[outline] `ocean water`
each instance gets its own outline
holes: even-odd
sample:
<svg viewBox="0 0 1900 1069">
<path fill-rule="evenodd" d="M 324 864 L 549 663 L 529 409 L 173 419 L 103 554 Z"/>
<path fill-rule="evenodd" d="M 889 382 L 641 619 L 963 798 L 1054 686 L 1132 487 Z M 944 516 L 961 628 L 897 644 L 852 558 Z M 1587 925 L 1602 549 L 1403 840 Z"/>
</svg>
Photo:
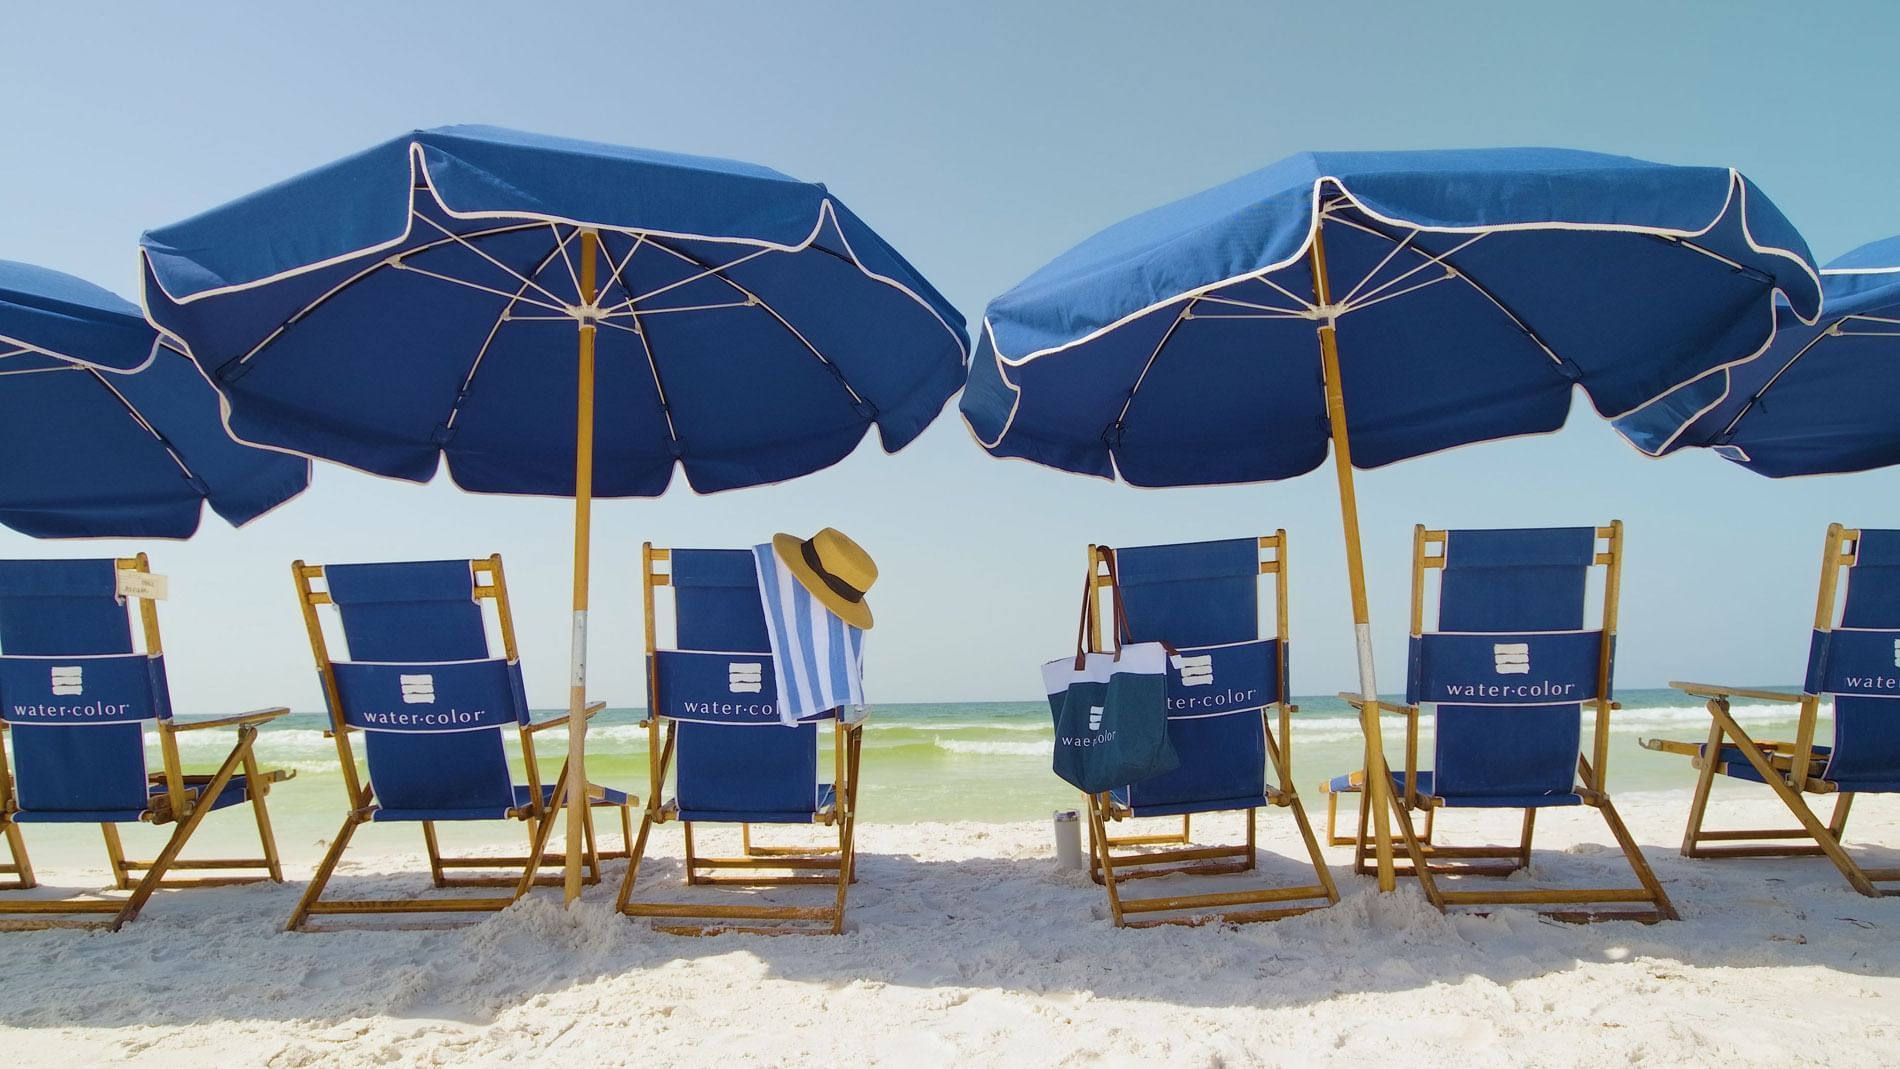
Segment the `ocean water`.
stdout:
<svg viewBox="0 0 1900 1069">
<path fill-rule="evenodd" d="M 1007 821 L 1047 818 L 1053 810 L 1076 807 L 1079 795 L 1050 772 L 1052 726 L 1045 703 L 1028 702 L 909 704 L 877 707 L 866 727 L 862 759 L 861 816 L 866 823 L 940 820 Z M 334 743 L 323 736 L 323 714 L 298 712 L 262 731 L 256 749 L 267 765 L 295 768 L 298 778 L 278 786 L 271 795 L 271 812 L 287 854 L 297 859 L 334 834 L 346 808 Z M 1613 715 L 1609 786 L 1614 793 L 1686 789 L 1694 776 L 1686 760 L 1639 749 L 1639 737 L 1703 738 L 1710 722 L 1702 704 L 1671 690 L 1638 690 L 1619 695 L 1625 707 Z M 1334 697 L 1301 697 L 1292 730 L 1294 780 L 1312 812 L 1320 812 L 1319 781 L 1360 766 L 1359 724 L 1349 707 Z M 597 716 L 588 735 L 588 774 L 595 781 L 647 794 L 647 735 L 636 709 L 615 709 Z M 1793 730 L 1792 706 L 1738 705 L 1734 712 L 1759 738 L 1789 737 Z M 188 768 L 208 770 L 223 756 L 215 736 L 229 733 L 204 733 L 182 737 Z M 565 752 L 565 734 L 551 731 L 540 739 L 544 776 L 551 776 Z M 1386 718 L 1388 762 L 1402 762 L 1402 719 Z M 462 836 L 514 835 L 497 825 L 459 831 Z M 1429 766 L 1431 740 L 1428 725 L 1421 741 L 1422 764 Z M 231 824 L 241 834 L 247 821 L 213 821 L 206 825 Z"/>
</svg>

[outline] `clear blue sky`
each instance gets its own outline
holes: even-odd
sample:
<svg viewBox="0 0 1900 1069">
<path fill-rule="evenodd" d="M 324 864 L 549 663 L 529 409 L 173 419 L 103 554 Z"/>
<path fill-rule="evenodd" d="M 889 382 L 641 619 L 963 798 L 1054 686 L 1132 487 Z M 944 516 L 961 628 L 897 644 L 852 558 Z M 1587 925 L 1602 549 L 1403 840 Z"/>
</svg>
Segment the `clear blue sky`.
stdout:
<svg viewBox="0 0 1900 1069">
<path fill-rule="evenodd" d="M 965 3 L 946 4 L 58 4 L 0 12 L 9 57 L 0 185 L 0 256 L 68 270 L 132 295 L 137 234 L 414 127 L 469 121 L 761 162 L 829 185 L 976 321 L 986 300 L 1070 245 L 1115 220 L 1302 150 L 1554 144 L 1744 170 L 1803 228 L 1821 260 L 1900 230 L 1900 137 L 1893 136 L 1900 6 L 1882 3 L 1258 4 Z M 875 701 L 1033 698 L 1037 665 L 1070 642 L 1084 545 L 1230 537 L 1287 527 L 1293 548 L 1294 690 L 1327 693 L 1355 682 L 1337 511 L 1330 476 L 1219 490 L 1140 491 L 985 457 L 952 411 L 904 454 L 885 457 L 872 441 L 838 468 L 782 486 L 698 499 L 682 487 L 659 500 L 606 502 L 596 510 L 594 693 L 618 705 L 641 702 L 638 545 L 739 545 L 831 524 L 853 533 L 880 561 L 868 685 Z M 1581 405 L 1564 433 L 1465 449 L 1363 475 L 1360 485 L 1384 688 L 1402 686 L 1410 527 L 1581 524 L 1621 517 L 1629 527 L 1619 679 L 1625 689 L 1698 676 L 1767 683 L 1799 679 L 1825 523 L 1900 527 L 1900 472 L 1770 483 L 1706 454 L 1643 459 Z M 147 549 L 175 584 L 164 614 L 174 688 L 181 711 L 321 705 L 286 566 L 295 557 L 315 562 L 505 554 L 535 703 L 564 705 L 570 509 L 561 502 L 463 496 L 446 481 L 410 487 L 319 464 L 312 492 L 238 533 L 211 516 L 191 543 L 39 543 L 0 529 L 0 556 L 79 556 Z"/>
</svg>

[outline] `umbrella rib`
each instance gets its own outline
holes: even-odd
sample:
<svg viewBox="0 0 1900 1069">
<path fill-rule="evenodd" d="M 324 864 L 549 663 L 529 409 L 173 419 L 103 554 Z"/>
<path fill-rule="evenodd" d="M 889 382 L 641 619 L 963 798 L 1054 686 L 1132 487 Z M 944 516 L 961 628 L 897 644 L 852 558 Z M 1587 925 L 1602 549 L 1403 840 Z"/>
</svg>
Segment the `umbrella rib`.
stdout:
<svg viewBox="0 0 1900 1069">
<path fill-rule="evenodd" d="M 1397 244 L 1368 272 L 1353 286 L 1339 302 L 1343 306 L 1351 306 L 1354 299 L 1367 284 L 1396 257 L 1402 253 L 1421 232 L 1415 228 Z M 1335 220 L 1351 226 L 1351 221 L 1335 215 Z"/>
<path fill-rule="evenodd" d="M 63 364 L 59 366 L 27 368 L 8 370 L 0 369 L 0 377 L 71 371 L 80 371 L 91 370 L 80 365 Z"/>
<path fill-rule="evenodd" d="M 456 243 L 461 245 L 493 265 L 506 274 L 541 292 L 557 310 L 565 310 L 567 304 L 560 297 L 534 281 L 531 277 L 524 276 L 466 239 L 412 208 L 412 216 L 430 225 Z M 392 258 L 396 265 L 405 269 L 417 270 L 401 263 L 402 257 L 410 254 L 404 253 Z"/>
<path fill-rule="evenodd" d="M 1312 309 L 1310 305 L 1299 309 L 1291 309 L 1251 302 L 1229 297 L 1206 294 L 1200 294 L 1197 299 L 1202 301 L 1245 308 L 1262 312 L 1276 313 L 1297 318 L 1311 318 Z M 1207 315 L 1199 318 L 1212 318 Z"/>
<path fill-rule="evenodd" d="M 289 328 L 304 319 L 333 298 L 384 268 L 390 266 L 391 259 L 385 258 L 372 263 L 319 296 L 291 315 L 236 361 L 241 364 L 247 363 Z M 537 229 L 540 224 L 515 224 L 477 233 L 470 236 L 479 237 Z M 448 239 L 440 239 L 409 250 L 403 256 L 429 250 L 448 244 Z"/>
<path fill-rule="evenodd" d="M 1464 282 L 1489 302 L 1512 323 L 1514 327 L 1534 344 L 1559 368 L 1571 366 L 1561 357 L 1509 307 L 1486 287 L 1447 259 L 1488 235 L 1478 234 L 1442 253 L 1430 254 L 1428 259 L 1412 269 L 1367 292 L 1367 297 L 1380 293 L 1433 264 L 1443 266 L 1448 272 L 1447 278 L 1454 277 Z M 1336 216 L 1333 221 L 1389 241 L 1397 241 L 1391 235 L 1357 220 Z M 1425 251 L 1415 247 L 1411 250 L 1415 255 L 1428 256 Z M 1369 302 L 1362 302 L 1358 307 L 1367 307 Z"/>
<path fill-rule="evenodd" d="M 115 387 L 98 370 L 91 368 L 82 368 L 87 372 L 119 402 L 136 423 L 156 440 L 177 466 L 188 481 L 203 485 L 196 474 L 162 433 L 145 418 L 135 405 Z M 200 491 L 203 497 L 209 497 L 208 486 Z"/>
<path fill-rule="evenodd" d="M 646 244 L 703 269 L 701 277 L 712 276 L 746 297 L 748 306 L 756 305 L 770 316 L 828 370 L 845 390 L 855 405 L 863 405 L 865 400 L 846 379 L 842 371 L 768 302 L 746 287 L 723 274 L 725 270 L 754 258 L 757 254 L 752 254 L 716 268 L 680 250 L 674 249 L 663 242 L 649 237 Z M 615 278 L 624 292 L 632 293 L 623 276 L 616 274 Z M 637 298 L 629 298 L 630 304 L 637 304 Z"/>
<path fill-rule="evenodd" d="M 1413 267 L 1367 291 L 1361 295 L 1367 302 L 1434 265 L 1444 266 L 1449 271 L 1455 270 L 1447 258 L 1469 247 L 1487 235 L 1478 233 L 1443 253 L 1431 254 L 1421 249 L 1411 248 L 1414 254 L 1425 258 Z M 1347 218 L 1335 215 L 1332 221 L 1389 241 L 1394 240 L 1391 236 Z M 1419 232 L 1415 230 L 1393 249 L 1394 254 L 1407 248 Z M 1380 265 L 1353 287 L 1355 293 L 1381 269 L 1387 261 L 1381 261 Z M 1343 311 L 1352 309 L 1352 301 L 1350 296 L 1339 303 Z"/>
<path fill-rule="evenodd" d="M 558 312 L 566 311 L 564 307 L 525 297 L 525 287 L 516 294 L 511 294 L 506 291 L 449 275 L 397 262 L 391 262 L 394 269 L 427 277 L 461 287 L 478 291 Z M 534 289 L 542 289 L 537 284 Z"/>
<path fill-rule="evenodd" d="M 1312 302 L 1280 285 L 1263 273 L 1251 277 L 1256 280 L 1283 294 L 1298 305 L 1311 311 L 1318 311 Z"/>
<path fill-rule="evenodd" d="M 1838 320 L 1827 329 L 1818 333 L 1791 356 L 1787 362 L 1757 390 L 1726 424 L 1720 435 L 1725 437 L 1733 433 L 1742 419 L 1765 395 L 1794 364 L 1828 337 L 1864 337 L 1900 340 L 1900 334 L 1880 332 L 1859 332 L 1840 329 L 1842 324 L 1859 321 L 1887 324 L 1900 324 L 1900 320 L 1879 317 L 1850 315 Z"/>
<path fill-rule="evenodd" d="M 636 328 L 634 332 L 640 339 L 642 349 L 648 364 L 651 377 L 654 384 L 662 415 L 665 420 L 670 442 L 677 446 L 680 441 L 670 406 L 670 402 L 647 334 L 636 313 L 635 320 Z"/>
<path fill-rule="evenodd" d="M 1120 411 L 1110 428 L 1123 426 L 1134 399 L 1163 350 L 1183 322 L 1196 317 L 1192 315 L 1193 306 L 1201 298 L 1197 297 L 1189 299 L 1159 340 L 1150 355 L 1136 381 L 1131 387 Z"/>
<path fill-rule="evenodd" d="M 1380 295 L 1356 304 L 1352 304 L 1342 309 L 1340 315 L 1350 312 L 1356 312 L 1376 305 L 1452 279 L 1456 276 L 1456 272 L 1448 270 L 1445 274 L 1439 275 L 1397 291 Z"/>
<path fill-rule="evenodd" d="M 441 425 L 445 428 L 453 428 L 476 375 L 485 361 L 486 355 L 504 323 L 517 318 L 511 315 L 514 304 L 526 293 L 525 284 L 512 301 L 502 308 L 471 364 L 448 415 Z M 551 250 L 535 268 L 533 273 L 540 274 L 556 254 L 556 250 Z M 572 319 L 563 315 L 562 319 Z M 539 320 L 544 317 L 531 317 Z"/>
<path fill-rule="evenodd" d="M 581 231 L 575 227 L 569 238 L 562 238 L 558 223 L 549 222 L 549 228 L 554 234 L 556 245 L 555 251 L 559 254 L 568 273 L 576 294 L 581 294 L 583 290 L 576 267 L 568 252 L 567 242 Z M 539 273 L 539 267 L 535 274 Z"/>
<path fill-rule="evenodd" d="M 703 268 L 699 272 L 639 295 L 633 295 L 631 289 L 623 284 L 623 290 L 629 294 L 626 300 L 610 307 L 609 311 L 618 311 L 624 308 L 630 309 L 639 302 L 649 300 L 661 294 L 711 276 L 777 250 L 762 248 L 717 267 L 711 267 L 694 258 L 655 240 L 650 242 L 655 247 L 697 267 Z M 622 262 L 621 268 L 631 259 L 631 251 L 629 257 Z M 639 236 L 644 242 L 648 236 L 642 232 Z M 616 268 L 615 277 L 621 277 L 621 270 Z"/>
<path fill-rule="evenodd" d="M 625 311 L 618 311 L 610 314 L 604 313 L 601 318 L 603 322 L 610 317 L 641 317 L 672 313 L 732 309 L 753 306 L 751 301 L 735 301 L 726 303 L 706 304 L 666 308 L 642 308 L 636 313 L 630 308 Z"/>
</svg>

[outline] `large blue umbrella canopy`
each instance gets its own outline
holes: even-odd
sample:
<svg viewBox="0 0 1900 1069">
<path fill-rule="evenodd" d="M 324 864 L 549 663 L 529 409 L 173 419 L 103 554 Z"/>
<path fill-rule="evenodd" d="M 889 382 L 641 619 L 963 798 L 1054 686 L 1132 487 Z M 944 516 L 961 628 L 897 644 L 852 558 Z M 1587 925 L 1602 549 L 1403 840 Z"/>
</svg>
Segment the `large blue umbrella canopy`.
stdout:
<svg viewBox="0 0 1900 1069">
<path fill-rule="evenodd" d="M 901 256 L 821 186 L 747 164 L 467 126 L 417 131 L 142 237 L 146 309 L 151 320 L 196 360 L 223 396 L 236 435 L 390 476 L 427 481 L 445 459 L 454 482 L 473 491 L 574 496 L 576 502 L 566 885 L 569 900 L 579 894 L 583 813 L 587 583 L 591 497 L 659 495 L 678 466 L 696 491 L 712 492 L 790 479 L 841 461 L 875 425 L 888 452 L 913 441 L 963 383 L 968 345 L 963 319 Z"/>
<path fill-rule="evenodd" d="M 205 502 L 233 525 L 242 525 L 305 489 L 309 464 L 304 458 L 245 446 L 231 439 L 220 422 L 218 397 L 188 358 L 162 345 L 135 305 L 108 291 L 62 272 L 0 260 L 0 523 L 34 537 L 187 538 L 196 531 Z"/>
<path fill-rule="evenodd" d="M 1620 421 L 1619 428 L 1640 447 L 1658 456 L 1688 446 L 1706 447 L 1750 470 L 1771 477 L 1851 472 L 1900 464 L 1900 318 L 1900 236 L 1867 243 L 1827 265 L 1821 271 L 1825 300 L 1819 321 L 1804 324 L 1787 306 L 1780 309 L 1780 328 L 1770 348 L 1752 360 L 1708 374 Z"/>
<path fill-rule="evenodd" d="M 1777 294 L 1805 321 L 1817 315 L 1821 287 L 1805 244 L 1788 220 L 1746 178 L 1727 168 L 1681 167 L 1558 148 L 1303 154 L 1108 228 L 1038 270 L 988 305 L 960 408 L 988 452 L 1147 487 L 1250 482 L 1294 477 L 1333 458 L 1340 485 L 1367 741 L 1368 783 L 1383 888 L 1393 885 L 1384 774 L 1352 471 L 1485 440 L 1559 429 L 1580 386 L 1603 416 L 1620 417 L 1710 370 L 1755 356 L 1774 337 Z"/>
<path fill-rule="evenodd" d="M 598 233 L 598 399 L 595 496 L 657 496 L 679 466 L 695 491 L 710 492 L 790 479 L 841 461 L 875 424 L 889 452 L 910 443 L 962 383 L 967 343 L 962 317 L 897 253 L 821 186 L 748 164 L 466 126 L 414 132 L 143 236 L 146 305 L 154 324 L 180 340 L 229 401 L 231 430 L 244 440 L 289 448 L 387 476 L 426 482 L 444 457 L 458 486 L 480 492 L 567 495 L 574 493 L 576 399 L 581 230 Z"/>
</svg>

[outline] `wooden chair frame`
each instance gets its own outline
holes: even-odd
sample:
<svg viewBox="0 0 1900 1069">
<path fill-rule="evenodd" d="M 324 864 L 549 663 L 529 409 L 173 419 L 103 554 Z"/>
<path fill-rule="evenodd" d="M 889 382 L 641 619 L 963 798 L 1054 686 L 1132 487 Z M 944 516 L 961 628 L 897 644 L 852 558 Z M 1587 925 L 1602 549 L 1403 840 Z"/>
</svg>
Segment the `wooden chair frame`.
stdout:
<svg viewBox="0 0 1900 1069">
<path fill-rule="evenodd" d="M 1410 867 L 1397 869 L 1398 874 L 1417 877 L 1431 902 L 1442 911 L 1453 905 L 1548 905 L 1575 906 L 1609 903 L 1645 903 L 1650 908 L 1599 911 L 1570 908 L 1539 911 L 1545 916 L 1564 921 L 1635 920 L 1646 923 L 1677 919 L 1677 913 L 1639 847 L 1620 818 L 1604 785 L 1610 738 L 1610 715 L 1621 706 L 1609 697 L 1623 553 L 1623 526 L 1619 519 L 1594 530 L 1599 545 L 1591 565 L 1606 568 L 1600 621 L 1604 637 L 1598 680 L 1595 714 L 1590 756 L 1578 756 L 1579 797 L 1602 816 L 1638 881 L 1636 888 L 1531 888 L 1510 890 L 1441 888 L 1436 877 L 1503 877 L 1529 867 L 1537 809 L 1525 809 L 1518 843 L 1502 845 L 1452 846 L 1431 843 L 1432 819 L 1445 800 L 1418 792 L 1419 706 L 1380 702 L 1381 712 L 1403 716 L 1407 722 L 1403 787 L 1393 795 Z M 1415 526 L 1410 623 L 1414 640 L 1424 634 L 1425 589 L 1429 571 L 1444 569 L 1447 531 Z M 1354 847 L 1354 872 L 1363 875 L 1374 873 L 1367 836 L 1367 807 L 1359 806 L 1358 834 L 1342 843 Z M 1426 813 L 1425 834 L 1420 836 L 1411 820 L 1413 811 Z M 1359 709 L 1363 698 L 1342 692 L 1339 697 Z M 1332 833 L 1336 791 L 1329 800 L 1329 837 Z"/>
<path fill-rule="evenodd" d="M 559 886 L 561 875 L 538 876 L 540 865 L 564 863 L 564 855 L 545 851 L 565 788 L 565 764 L 556 781 L 554 813 L 544 806 L 534 736 L 568 724 L 567 714 L 519 727 L 518 735 L 531 804 L 509 810 L 505 818 L 523 821 L 529 842 L 526 855 L 501 857 L 452 857 L 441 854 L 433 821 L 421 821 L 433 888 L 510 887 L 512 894 L 481 897 L 426 896 L 398 899 L 322 899 L 322 894 L 357 829 L 370 822 L 377 807 L 365 768 L 359 765 L 350 738 L 359 730 L 343 722 L 334 669 L 317 607 L 334 603 L 325 585 L 324 566 L 293 562 L 292 571 L 307 631 L 332 720 L 327 736 L 335 742 L 350 810 L 285 927 L 290 931 L 318 931 L 308 923 L 313 916 L 492 912 L 507 908 L 535 886 Z M 494 602 L 505 657 L 512 662 L 519 656 L 501 556 L 470 560 L 474 578 L 474 597 Z M 632 841 L 631 815 L 632 797 L 620 807 L 623 850 L 617 853 L 600 853 L 595 835 L 593 809 L 604 804 L 604 791 L 591 784 L 585 822 L 587 883 L 599 883 L 602 860 L 629 856 L 624 846 Z M 489 874 L 464 876 L 451 874 L 451 870 L 488 870 Z M 606 706 L 597 701 L 586 708 L 590 719 Z"/>
<path fill-rule="evenodd" d="M 834 807 L 814 822 L 831 826 L 837 834 L 836 846 L 761 845 L 753 843 L 751 825 L 741 823 L 741 853 L 735 856 L 703 856 L 696 851 L 692 821 L 681 821 L 685 851 L 684 882 L 688 885 L 755 887 L 814 885 L 835 887 L 835 901 L 823 907 L 646 901 L 632 897 L 652 827 L 679 819 L 676 805 L 663 803 L 664 788 L 674 755 L 677 724 L 659 715 L 657 607 L 656 590 L 671 586 L 671 550 L 645 543 L 642 548 L 642 593 L 648 673 L 648 716 L 641 724 L 649 731 L 649 794 L 616 905 L 624 915 L 654 918 L 656 931 L 692 936 L 736 932 L 771 934 L 841 934 L 849 885 L 855 882 L 855 819 L 863 725 L 832 720 Z"/>
<path fill-rule="evenodd" d="M 155 719 L 163 770 L 148 774 L 149 783 L 165 785 L 165 792 L 152 798 L 141 822 L 177 825 L 156 858 L 146 862 L 126 858 L 116 823 L 100 823 L 115 889 L 132 892 L 127 898 L 37 899 L 0 900 L 0 928 L 106 927 L 116 931 L 135 918 L 157 890 L 284 881 L 265 799 L 272 784 L 294 777 L 294 770 L 263 770 L 253 752 L 259 725 L 288 714 L 288 708 L 277 707 L 212 719 L 179 723 L 169 719 Z M 238 774 L 243 774 L 260 842 L 260 858 L 182 859 L 179 855 L 212 807 L 196 803 L 217 798 Z M 39 886 L 18 823 L 13 819 L 19 808 L 5 745 L 7 724 L 0 722 L 0 823 L 10 855 L 8 863 L 0 866 L 0 890 L 24 890 Z M 180 732 L 236 727 L 239 741 L 213 774 L 184 774 L 177 741 Z M 163 651 L 155 600 L 130 594 L 137 600 L 144 655 L 157 658 Z M 114 562 L 119 572 L 151 573 L 146 553 Z M 175 870 L 207 871 L 221 874 L 176 880 L 168 875 Z M 260 868 L 262 875 L 233 875 Z"/>
<path fill-rule="evenodd" d="M 1864 868 L 1845 851 L 1842 840 L 1855 794 L 1824 778 L 1828 757 L 1814 752 L 1821 702 L 1820 696 L 1672 681 L 1669 686 L 1705 700 L 1712 720 L 1706 743 L 1643 739 L 1644 748 L 1688 756 L 1699 773 L 1681 849 L 1682 856 L 1694 858 L 1827 857 L 1859 894 L 1876 897 L 1900 895 L 1900 888 L 1878 886 L 1900 880 L 1900 868 Z M 1795 817 L 1798 828 L 1706 830 L 1704 824 L 1715 777 L 1729 770 L 1720 757 L 1725 738 L 1738 748 L 1753 770 Z M 1841 573 L 1856 564 L 1860 531 L 1835 523 L 1827 528 L 1815 617 L 1815 630 L 1826 632 L 1837 626 L 1840 609 L 1838 594 Z M 1795 741 L 1755 741 L 1732 717 L 1729 700 L 1738 697 L 1754 701 L 1797 704 L 1800 708 Z M 1833 794 L 1835 802 L 1828 820 L 1823 824 L 1804 796 Z"/>
<path fill-rule="evenodd" d="M 1274 920 L 1323 908 L 1338 902 L 1338 891 L 1290 775 L 1291 747 L 1290 717 L 1298 707 L 1289 703 L 1282 659 L 1278 703 L 1260 712 L 1268 757 L 1278 781 L 1266 796 L 1271 805 L 1290 810 L 1307 848 L 1317 883 L 1226 892 L 1140 897 L 1128 895 L 1121 886 L 1125 881 L 1176 874 L 1205 875 L 1247 872 L 1257 869 L 1257 808 L 1247 808 L 1245 841 L 1237 845 L 1194 846 L 1190 815 L 1182 815 L 1179 832 L 1114 835 L 1109 826 L 1135 817 L 1108 792 L 1085 794 L 1090 842 L 1091 879 L 1105 887 L 1113 920 L 1118 927 L 1147 927 L 1167 924 L 1238 923 Z M 1102 613 L 1112 609 L 1113 579 L 1106 566 L 1113 547 L 1089 545 L 1087 590 L 1088 650 L 1104 653 Z M 1256 539 L 1262 556 L 1258 574 L 1274 576 L 1274 634 L 1284 643 L 1288 632 L 1287 539 L 1284 529 Z"/>
</svg>

